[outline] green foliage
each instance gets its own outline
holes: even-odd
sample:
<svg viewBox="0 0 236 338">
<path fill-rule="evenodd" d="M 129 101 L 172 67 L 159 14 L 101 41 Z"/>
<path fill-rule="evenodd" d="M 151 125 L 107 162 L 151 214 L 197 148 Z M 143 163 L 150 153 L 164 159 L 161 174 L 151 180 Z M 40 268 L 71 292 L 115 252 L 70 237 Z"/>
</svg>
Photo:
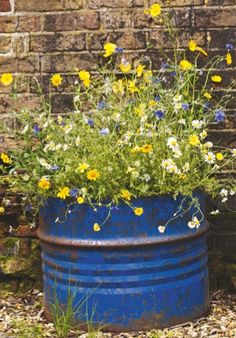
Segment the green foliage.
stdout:
<svg viewBox="0 0 236 338">
<path fill-rule="evenodd" d="M 12 324 L 14 330 L 17 334 L 17 338 L 40 338 L 44 337 L 42 324 L 38 323 L 29 323 L 28 321 L 21 319 L 17 320 L 15 320 Z"/>
<path fill-rule="evenodd" d="M 36 111 L 23 110 L 15 116 L 18 128 L 10 131 L 4 124 L 3 131 L 11 134 L 22 146 L 1 155 L 3 163 L 1 171 L 9 174 L 9 189 L 14 192 L 23 192 L 28 200 L 33 200 L 37 206 L 49 197 L 58 197 L 74 203 L 87 203 L 95 205 L 106 204 L 110 206 L 124 201 L 132 206 L 132 198 L 166 194 L 192 196 L 193 191 L 199 189 L 215 195 L 225 188 L 235 194 L 235 183 L 230 179 L 220 183 L 214 175 L 223 170 L 233 168 L 236 156 L 236 150 L 225 147 L 214 148 L 213 144 L 206 139 L 209 124 L 216 123 L 225 119 L 224 110 L 229 99 L 228 92 L 219 100 L 214 91 L 223 79 L 215 72 L 216 66 L 227 67 L 226 58 L 217 56 L 211 60 L 207 60 L 207 53 L 192 40 L 189 44 L 188 50 L 178 49 L 178 35 L 173 26 L 171 17 L 161 11 L 160 6 L 153 6 L 146 12 L 154 18 L 162 18 L 163 30 L 168 32 L 174 48 L 172 60 L 160 50 L 156 50 L 149 46 L 158 57 L 162 54 L 164 63 L 155 68 L 146 55 L 131 63 L 125 53 L 116 49 L 117 45 L 110 43 L 105 44 L 103 57 L 108 61 L 105 66 L 101 66 L 96 73 L 92 74 L 85 70 L 75 70 L 79 80 L 74 84 L 74 111 L 69 112 L 64 116 L 53 116 L 50 103 L 45 100 L 40 89 L 42 107 Z M 51 80 L 52 85 L 57 88 L 64 84 L 60 74 L 54 74 Z"/>
</svg>

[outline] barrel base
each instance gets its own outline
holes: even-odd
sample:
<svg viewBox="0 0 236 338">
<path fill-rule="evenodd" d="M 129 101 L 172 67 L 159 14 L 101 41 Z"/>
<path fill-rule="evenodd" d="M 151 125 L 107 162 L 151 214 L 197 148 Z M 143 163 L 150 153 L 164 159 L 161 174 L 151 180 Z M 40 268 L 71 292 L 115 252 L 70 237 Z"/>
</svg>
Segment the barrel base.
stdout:
<svg viewBox="0 0 236 338">
<path fill-rule="evenodd" d="M 204 276 L 202 280 L 182 287 L 170 289 L 166 288 L 146 291 L 142 290 L 141 294 L 132 292 L 131 294 L 112 294 L 101 294 L 94 292 L 81 310 L 81 313 L 91 313 L 95 309 L 93 318 L 88 318 L 93 327 L 105 332 L 127 332 L 148 331 L 154 329 L 161 329 L 168 328 L 198 319 L 208 314 L 210 309 L 208 287 L 208 276 Z M 76 317 L 73 325 L 78 326 L 82 330 L 87 331 L 86 316 L 81 319 Z M 48 300 L 45 305 L 45 314 L 47 319 L 51 321 L 52 317 Z M 78 304 L 79 300 L 84 299 L 84 296 L 79 289 L 76 295 L 74 304 Z M 60 297 L 60 293 L 58 289 L 58 297 Z M 66 306 L 62 306 L 65 311 Z M 60 299 L 61 305 L 63 303 Z"/>
</svg>

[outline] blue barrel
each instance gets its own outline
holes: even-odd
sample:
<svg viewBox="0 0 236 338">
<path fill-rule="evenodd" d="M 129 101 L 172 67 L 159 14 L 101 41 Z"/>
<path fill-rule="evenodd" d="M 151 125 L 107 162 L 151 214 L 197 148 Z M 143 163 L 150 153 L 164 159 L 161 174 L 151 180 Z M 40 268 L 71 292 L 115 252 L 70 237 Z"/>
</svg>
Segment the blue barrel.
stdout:
<svg viewBox="0 0 236 338">
<path fill-rule="evenodd" d="M 86 319 L 98 324 L 102 323 L 106 325 L 106 330 L 116 332 L 145 330 L 168 327 L 198 318 L 206 314 L 209 309 L 209 293 L 207 259 L 206 234 L 208 227 L 207 222 L 203 220 L 199 229 L 189 229 L 188 224 L 196 210 L 193 206 L 181 216 L 171 222 L 164 233 L 160 233 L 157 227 L 166 223 L 176 211 L 182 200 L 180 195 L 176 200 L 170 195 L 138 199 L 133 201 L 134 205 L 144 209 L 143 215 L 137 217 L 125 203 L 111 210 L 111 215 L 98 233 L 93 230 L 94 223 L 102 224 L 108 213 L 108 208 L 99 206 L 96 211 L 87 204 L 73 205 L 67 210 L 66 201 L 50 198 L 40 211 L 40 226 L 37 234 L 41 241 L 44 280 L 45 302 L 46 317 L 51 318 L 51 304 L 57 299 L 63 308 L 67 306 L 69 289 L 72 294 L 75 307 L 84 301 L 83 308 L 75 315 L 77 323 L 84 323 Z M 205 198 L 203 194 L 197 193 L 202 211 L 205 207 Z M 185 199 L 184 206 L 187 210 L 189 201 Z"/>
</svg>

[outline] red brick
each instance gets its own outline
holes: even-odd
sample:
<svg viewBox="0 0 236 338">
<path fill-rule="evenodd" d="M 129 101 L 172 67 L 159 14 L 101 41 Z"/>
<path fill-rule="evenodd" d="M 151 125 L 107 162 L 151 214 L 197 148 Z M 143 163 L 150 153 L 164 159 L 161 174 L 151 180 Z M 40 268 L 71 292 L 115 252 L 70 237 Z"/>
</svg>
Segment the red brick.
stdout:
<svg viewBox="0 0 236 338">
<path fill-rule="evenodd" d="M 108 41 L 118 44 L 116 45 L 125 49 L 145 49 L 146 47 L 146 33 L 141 31 L 137 32 L 129 31 L 114 31 L 116 32 L 106 33 L 99 33 L 101 32 L 90 34 L 88 36 L 88 48 L 92 50 L 101 50 L 103 49 L 103 45 Z"/>
<path fill-rule="evenodd" d="M 11 11 L 11 7 L 10 0 L 1 0 L 0 3 L 0 12 L 6 12 Z"/>
<path fill-rule="evenodd" d="M 19 16 L 18 19 L 17 32 L 35 32 L 40 31 L 41 27 L 41 16 L 23 15 L 25 16 Z"/>
<path fill-rule="evenodd" d="M 101 28 L 104 29 L 108 29 L 113 28 L 111 29 L 118 28 L 116 29 L 123 28 L 128 28 L 132 27 L 132 20 L 131 22 L 132 12 L 130 11 L 107 10 L 109 9 L 105 10 L 100 12 L 101 24 Z"/>
<path fill-rule="evenodd" d="M 45 16 L 44 25 L 44 30 L 47 31 L 77 31 L 83 29 L 98 29 L 99 27 L 99 15 L 97 12 L 91 11 L 82 11 L 80 12 L 59 14 L 47 15 Z"/>
<path fill-rule="evenodd" d="M 236 40 L 236 31 L 233 29 L 213 29 L 215 30 L 210 30 L 207 32 L 208 38 L 208 44 L 210 48 L 225 49 L 226 44 L 231 43 L 234 45 L 234 41 Z"/>
<path fill-rule="evenodd" d="M 39 61 L 39 57 L 37 56 L 26 56 L 28 57 L 20 58 L 18 60 L 18 72 L 27 73 L 32 73 L 39 72 L 40 68 Z"/>
<path fill-rule="evenodd" d="M 188 6 L 195 6 L 202 5 L 204 4 L 204 0 L 168 0 L 161 0 L 163 1 L 158 1 L 162 6 L 167 6 L 168 8 L 168 1 L 171 5 L 172 6 L 177 6 L 181 7 Z M 152 3 L 157 3 L 157 1 L 156 0 L 149 0 L 149 5 L 154 4 Z"/>
<path fill-rule="evenodd" d="M 0 16 L 0 32 L 3 33 L 7 32 L 7 33 L 15 31 L 17 26 L 17 18 L 14 16 Z"/>
<path fill-rule="evenodd" d="M 11 50 L 11 37 L 7 36 L 0 36 L 0 54 L 9 53 Z"/>
<path fill-rule="evenodd" d="M 80 53 L 82 54 L 74 53 L 68 53 L 70 54 L 48 55 L 44 55 L 42 58 L 42 72 L 48 72 L 52 73 L 55 72 L 70 72 L 74 70 L 75 68 L 82 69 L 89 69 L 87 70 L 95 69 L 97 68 L 98 58 L 98 56 L 94 54 L 88 53 Z"/>
<path fill-rule="evenodd" d="M 169 48 L 173 48 L 173 43 L 171 40 L 167 31 L 159 30 L 152 30 L 150 33 L 150 40 L 151 44 L 158 48 L 161 47 Z M 184 48 L 188 47 L 188 44 L 190 39 L 194 39 L 196 41 L 199 46 L 204 46 L 206 42 L 206 33 L 204 32 L 196 32 L 196 30 L 192 36 L 188 31 L 184 30 L 180 30 L 179 33 L 179 47 L 184 47 Z"/>
<path fill-rule="evenodd" d="M 42 1 L 36 0 L 14 0 L 16 1 L 15 6 L 17 11 L 30 11 L 34 12 L 53 11 L 59 10 L 62 11 L 80 9 L 83 7 L 83 0 L 40 0 Z"/>
<path fill-rule="evenodd" d="M 195 23 L 196 27 L 208 28 L 215 27 L 236 27 L 236 6 L 231 7 L 233 8 L 228 7 L 224 8 L 224 7 L 211 8 L 211 7 L 199 9 L 195 9 L 194 13 L 195 15 Z"/>
<path fill-rule="evenodd" d="M 103 7 L 108 8 L 121 8 L 128 7 L 126 8 L 133 7 L 139 7 L 144 6 L 144 0 L 88 0 L 88 7 L 92 9 L 103 8 Z"/>
<path fill-rule="evenodd" d="M 231 6 L 235 5 L 235 0 L 205 0 L 205 4 L 209 6 L 226 6 L 233 5 Z"/>
<path fill-rule="evenodd" d="M 57 33 L 55 34 L 50 34 L 32 35 L 30 38 L 30 51 L 35 52 L 43 52 L 64 51 L 77 51 L 81 50 L 86 49 L 86 34 L 84 33 L 72 34 Z"/>
</svg>

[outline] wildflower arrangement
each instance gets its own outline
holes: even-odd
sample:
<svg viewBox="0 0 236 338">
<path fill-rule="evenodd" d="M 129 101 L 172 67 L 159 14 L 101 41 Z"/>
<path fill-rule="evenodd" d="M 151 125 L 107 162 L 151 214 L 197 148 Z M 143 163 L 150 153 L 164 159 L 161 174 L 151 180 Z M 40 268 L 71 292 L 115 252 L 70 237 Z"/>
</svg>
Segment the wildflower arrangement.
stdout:
<svg viewBox="0 0 236 338">
<path fill-rule="evenodd" d="M 158 69 L 153 69 L 151 61 L 145 56 L 132 63 L 126 56 L 123 49 L 112 42 L 106 42 L 101 56 L 108 63 L 93 74 L 84 69 L 75 70 L 78 78 L 75 84 L 74 111 L 68 112 L 65 116 L 52 114 L 50 105 L 43 101 L 42 107 L 35 111 L 23 109 L 16 117 L 18 121 L 18 128 L 10 131 L 4 124 L 4 132 L 13 135 L 16 140 L 20 140 L 20 147 L 1 154 L 1 172 L 8 175 L 7 180 L 10 191 L 23 193 L 27 201 L 39 205 L 51 196 L 65 200 L 70 204 L 80 204 L 87 203 L 92 206 L 105 205 L 110 208 L 126 202 L 137 217 L 141 217 L 145 211 L 141 205 L 136 206 L 134 202 L 136 198 L 166 194 L 186 196 L 193 199 L 194 190 L 202 190 L 214 196 L 220 194 L 225 203 L 230 195 L 235 194 L 236 188 L 232 179 L 218 181 L 215 175 L 223 170 L 232 168 L 236 159 L 236 149 L 216 146 L 208 140 L 208 124 L 220 123 L 226 119 L 224 111 L 228 99 L 227 95 L 217 101 L 214 90 L 224 79 L 215 71 L 217 65 L 230 65 L 232 61 L 231 51 L 234 46 L 227 44 L 226 55 L 208 60 L 208 55 L 194 40 L 190 40 L 188 48 L 183 50 L 174 47 L 173 60 L 164 55 L 165 61 L 159 65 Z M 159 4 L 154 4 L 144 13 L 163 24 L 167 22 L 167 27 L 176 40 L 175 32 L 171 27 L 169 14 L 164 12 Z M 57 88 L 63 85 L 63 76 L 55 73 L 51 78 L 51 86 Z M 12 74 L 3 74 L 1 78 L 2 85 L 9 86 L 14 80 Z M 199 228 L 201 220 L 195 214 L 188 224 L 189 228 Z M 100 231 L 103 227 L 95 222 L 93 231 Z M 199 61 L 206 60 L 203 68 L 199 67 Z M 164 232 L 165 227 L 161 226 L 158 231 Z M 1 179 L 5 185 L 7 179 Z M 4 212 L 3 205 L 0 212 Z"/>
</svg>

